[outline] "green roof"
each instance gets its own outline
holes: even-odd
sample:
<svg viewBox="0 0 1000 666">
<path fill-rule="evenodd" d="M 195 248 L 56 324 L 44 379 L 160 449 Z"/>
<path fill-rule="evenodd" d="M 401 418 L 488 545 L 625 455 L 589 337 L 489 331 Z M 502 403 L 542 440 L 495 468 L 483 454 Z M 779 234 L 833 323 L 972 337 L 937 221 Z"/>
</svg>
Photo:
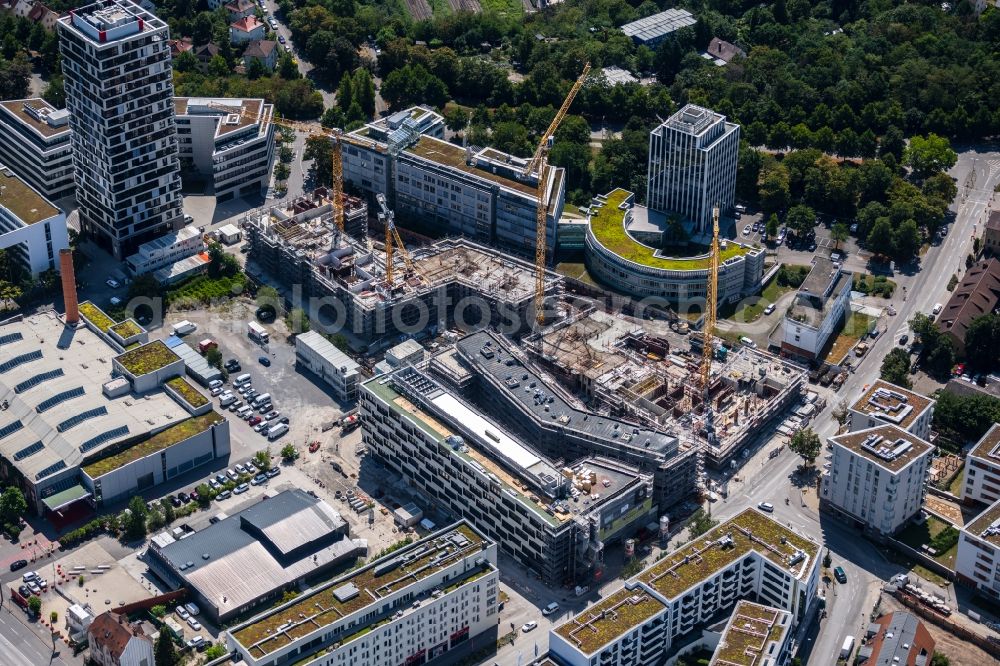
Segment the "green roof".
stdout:
<svg viewBox="0 0 1000 666">
<path fill-rule="evenodd" d="M 137 323 L 130 319 L 125 320 L 113 326 L 109 329 L 124 339 L 142 334 L 143 330 Z"/>
<path fill-rule="evenodd" d="M 419 548 L 426 540 L 417 541 L 341 578 L 335 583 L 315 593 L 302 595 L 281 610 L 249 624 L 231 633 L 232 637 L 247 649 L 254 658 L 260 659 L 304 636 L 334 623 L 368 606 L 377 606 L 385 595 L 402 589 L 454 564 L 457 558 L 481 549 L 482 538 L 465 523 L 455 527 L 470 541 L 465 550 L 454 549 L 446 559 L 432 563 L 439 558 L 437 550 L 432 548 L 423 553 Z M 408 553 L 422 553 L 411 561 L 385 571 L 379 570 L 378 563 L 399 558 Z M 344 602 L 336 600 L 333 592 L 348 583 L 353 583 L 360 593 Z"/>
<path fill-rule="evenodd" d="M 115 321 L 100 308 L 89 301 L 86 301 L 79 304 L 79 310 L 81 315 L 85 317 L 88 321 L 101 331 L 105 333 L 115 325 Z"/>
<path fill-rule="evenodd" d="M 165 384 L 175 391 L 190 405 L 194 408 L 198 408 L 208 403 L 208 399 L 185 379 L 179 376 L 166 382 Z"/>
<path fill-rule="evenodd" d="M 722 636 L 711 661 L 712 666 L 756 666 L 766 652 L 769 644 L 780 641 L 788 623 L 782 624 L 780 619 L 788 613 L 782 610 L 741 600 L 735 608 L 728 625 Z"/>
<path fill-rule="evenodd" d="M 225 420 L 222 416 L 213 410 L 205 414 L 191 418 L 169 427 L 147 439 L 117 453 L 84 466 L 83 470 L 90 478 L 95 479 L 142 458 L 163 450 L 208 430 L 213 426 Z"/>
<path fill-rule="evenodd" d="M 661 257 L 655 256 L 656 249 L 638 242 L 627 233 L 624 223 L 625 211 L 619 208 L 633 193 L 618 187 L 603 198 L 607 201 L 603 206 L 591 208 L 590 228 L 598 242 L 608 250 L 630 261 L 653 268 L 668 270 L 696 270 L 709 268 L 709 259 L 706 247 L 703 255 L 692 257 Z M 750 249 L 730 240 L 720 254 L 720 264 L 731 258 L 746 254 Z"/>
<path fill-rule="evenodd" d="M 158 370 L 181 359 L 161 341 L 157 340 L 122 354 L 115 358 L 121 366 L 136 376 L 141 376 Z"/>
<path fill-rule="evenodd" d="M 793 575 L 799 576 L 817 560 L 819 546 L 754 509 L 746 510 L 679 549 L 674 551 L 638 575 L 638 579 L 654 588 L 667 599 L 673 600 L 700 582 L 709 578 L 752 551 L 757 552 Z M 801 550 L 806 557 L 792 566 L 789 559 Z M 731 543 L 727 542 L 726 536 L 731 537 Z"/>
<path fill-rule="evenodd" d="M 631 590 L 623 588 L 606 597 L 555 629 L 557 633 L 574 645 L 582 652 L 589 655 L 631 630 L 643 624 L 667 607 L 641 587 Z"/>
<path fill-rule="evenodd" d="M 90 492 L 81 485 L 78 484 L 43 499 L 43 503 L 52 511 L 56 511 L 65 506 L 90 495 Z"/>
</svg>

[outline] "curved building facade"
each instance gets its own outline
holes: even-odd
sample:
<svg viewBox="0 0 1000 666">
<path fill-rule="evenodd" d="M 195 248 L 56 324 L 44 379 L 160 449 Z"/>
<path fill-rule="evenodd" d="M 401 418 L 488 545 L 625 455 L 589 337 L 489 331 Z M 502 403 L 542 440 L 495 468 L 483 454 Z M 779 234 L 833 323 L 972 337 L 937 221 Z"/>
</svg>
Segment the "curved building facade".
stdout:
<svg viewBox="0 0 1000 666">
<path fill-rule="evenodd" d="M 617 188 L 608 194 L 596 198 L 592 207 L 585 240 L 585 261 L 589 274 L 613 289 L 641 298 L 662 298 L 676 304 L 705 299 L 709 270 L 709 254 L 687 257 L 670 257 L 649 244 L 662 237 L 663 229 L 637 228 L 634 218 L 634 193 Z M 763 274 L 765 251 L 759 248 L 723 241 L 718 282 L 718 302 L 732 302 L 757 291 Z"/>
</svg>

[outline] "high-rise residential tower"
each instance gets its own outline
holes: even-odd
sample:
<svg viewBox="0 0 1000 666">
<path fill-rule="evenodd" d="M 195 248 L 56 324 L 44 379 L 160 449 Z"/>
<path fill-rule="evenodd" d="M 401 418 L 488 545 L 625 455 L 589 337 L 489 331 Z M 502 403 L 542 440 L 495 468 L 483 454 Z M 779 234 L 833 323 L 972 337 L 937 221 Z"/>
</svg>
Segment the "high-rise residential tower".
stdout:
<svg viewBox="0 0 1000 666">
<path fill-rule="evenodd" d="M 695 223 L 695 233 L 711 232 L 712 210 L 717 202 L 724 212 L 734 206 L 740 126 L 726 121 L 725 116 L 692 104 L 687 104 L 650 133 L 647 193 L 647 206 L 653 210 L 677 214 Z"/>
<path fill-rule="evenodd" d="M 129 0 L 105 0 L 76 9 L 58 20 L 67 108 L 70 118 L 81 229 L 120 258 L 130 255 L 139 244 L 171 230 L 183 221 L 177 138 L 174 118 L 172 77 L 167 24 Z"/>
</svg>

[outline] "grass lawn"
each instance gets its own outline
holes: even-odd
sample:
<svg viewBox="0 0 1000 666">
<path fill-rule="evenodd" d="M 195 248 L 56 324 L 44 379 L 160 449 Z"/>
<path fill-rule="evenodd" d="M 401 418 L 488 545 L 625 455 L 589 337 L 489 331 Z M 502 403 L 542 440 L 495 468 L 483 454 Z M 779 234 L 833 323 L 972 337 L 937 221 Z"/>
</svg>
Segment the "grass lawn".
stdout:
<svg viewBox="0 0 1000 666">
<path fill-rule="evenodd" d="M 562 262 L 557 265 L 555 269 L 558 274 L 575 279 L 590 285 L 600 286 L 589 274 L 584 263 Z"/>
<path fill-rule="evenodd" d="M 957 497 L 961 497 L 961 492 L 964 479 L 964 465 L 952 480 L 948 488 L 948 492 L 949 492 Z"/>
<path fill-rule="evenodd" d="M 926 521 L 922 524 L 911 524 L 897 536 L 898 540 L 919 551 L 924 544 L 929 544 L 932 539 L 951 525 L 933 515 L 929 515 Z M 957 543 L 944 552 L 932 556 L 936 561 L 948 567 L 953 569 L 955 565 L 955 558 L 958 547 Z"/>
<path fill-rule="evenodd" d="M 521 16 L 523 13 L 523 6 L 520 0 L 480 0 L 480 4 L 484 13 L 490 12 L 510 16 Z"/>
<path fill-rule="evenodd" d="M 951 583 L 948 580 L 920 564 L 916 564 L 912 567 L 911 572 L 924 579 L 939 586 L 945 587 Z"/>
<path fill-rule="evenodd" d="M 428 0 L 428 4 L 429 4 L 435 17 L 440 17 L 453 13 L 447 0 Z"/>
<path fill-rule="evenodd" d="M 761 300 L 754 302 L 750 299 L 745 299 L 738 303 L 735 310 L 730 314 L 726 314 L 724 307 L 722 314 L 724 318 L 740 323 L 749 323 L 755 321 L 761 317 L 765 308 L 770 304 L 775 302 L 783 295 L 793 290 L 790 286 L 779 286 L 777 279 L 772 279 L 760 294 Z"/>
<path fill-rule="evenodd" d="M 859 312 L 850 312 L 842 330 L 841 335 L 856 339 L 860 339 L 868 333 L 870 326 L 874 318 Z"/>
</svg>

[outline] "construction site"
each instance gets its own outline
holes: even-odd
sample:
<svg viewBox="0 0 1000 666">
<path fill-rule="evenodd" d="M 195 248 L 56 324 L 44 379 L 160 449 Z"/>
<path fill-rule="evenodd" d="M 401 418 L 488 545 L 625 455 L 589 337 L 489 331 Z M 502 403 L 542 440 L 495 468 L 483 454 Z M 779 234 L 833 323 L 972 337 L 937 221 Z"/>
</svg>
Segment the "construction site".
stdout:
<svg viewBox="0 0 1000 666">
<path fill-rule="evenodd" d="M 712 358 L 708 391 L 712 428 L 706 428 L 705 396 L 700 375 L 703 361 L 700 336 L 686 335 L 684 325 L 654 326 L 649 323 L 622 318 L 591 308 L 571 312 L 567 317 L 524 339 L 522 345 L 536 363 L 596 411 L 676 434 L 684 445 L 703 449 L 706 463 L 716 468 L 723 467 L 765 426 L 798 400 L 807 375 L 802 367 L 747 345 L 716 346 Z"/>
<path fill-rule="evenodd" d="M 531 263 L 463 239 L 444 239 L 408 252 L 394 227 L 391 211 L 383 207 L 378 217 L 387 233 L 386 240 L 375 241 L 367 235 L 368 206 L 359 198 L 345 196 L 343 233 L 336 228 L 334 208 L 323 193 L 314 193 L 275 208 L 251 212 L 244 220 L 250 246 L 249 272 L 278 288 L 289 302 L 306 307 L 314 321 L 332 329 L 345 330 L 370 345 L 384 339 L 388 343 L 402 335 L 435 334 L 453 326 L 465 330 L 493 326 L 508 335 L 521 336 L 535 319 L 531 311 L 535 294 L 535 269 Z M 544 291 L 546 301 L 557 302 L 562 292 L 562 278 L 545 270 Z"/>
</svg>

